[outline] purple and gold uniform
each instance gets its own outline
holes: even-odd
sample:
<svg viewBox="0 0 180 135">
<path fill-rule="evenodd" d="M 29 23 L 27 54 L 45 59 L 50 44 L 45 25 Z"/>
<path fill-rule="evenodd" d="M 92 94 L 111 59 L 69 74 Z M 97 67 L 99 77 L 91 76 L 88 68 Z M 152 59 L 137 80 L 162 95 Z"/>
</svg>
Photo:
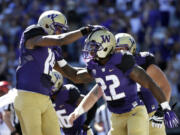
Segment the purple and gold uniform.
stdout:
<svg viewBox="0 0 180 135">
<path fill-rule="evenodd" d="M 40 27 L 36 27 L 31 30 L 28 31 L 32 32 L 32 36 L 30 33 L 27 37 L 23 34 L 21 39 L 20 46 L 20 51 L 19 64 L 16 72 L 17 76 L 17 84 L 16 88 L 22 90 L 39 93 L 45 95 L 49 95 L 51 88 L 52 85 L 51 82 L 50 74 L 54 66 L 55 62 L 55 61 L 59 60 L 56 51 L 61 52 L 61 48 L 59 47 L 38 47 L 35 49 L 26 49 L 25 45 L 23 44 L 31 37 L 28 37 L 29 35 L 33 37 L 34 36 L 33 33 L 34 32 L 38 31 L 40 29 L 42 32 L 40 33 L 41 32 L 37 33 L 40 35 L 44 35 L 46 34 L 45 32 L 43 33 L 43 29 Z"/>
<path fill-rule="evenodd" d="M 23 134 L 28 135 L 56 135 L 60 135 L 58 120 L 56 114 L 49 96 L 52 84 L 51 83 L 51 79 L 50 75 L 54 65 L 58 58 L 57 52 L 59 48 L 55 47 L 36 47 L 33 49 L 27 49 L 25 46 L 26 41 L 29 39 L 39 35 L 47 35 L 43 28 L 37 25 L 31 25 L 24 31 L 21 38 L 19 50 L 20 52 L 19 60 L 19 64 L 16 72 L 16 76 L 17 82 L 16 87 L 18 91 L 18 95 L 15 99 L 15 109 L 21 124 Z"/>
<path fill-rule="evenodd" d="M 84 131 L 82 128 L 85 121 L 85 116 L 83 116 L 79 117 L 76 121 L 75 120 L 73 126 L 69 123 L 68 118 L 69 114 L 73 112 L 77 106 L 79 97 L 80 99 L 80 93 L 78 89 L 78 88 L 71 84 L 67 84 L 60 88 L 60 90 L 55 93 L 56 96 L 54 101 L 53 102 L 55 105 L 55 109 L 59 119 L 59 122 L 61 130 L 64 134 L 65 135 L 91 135 L 91 131 L 88 130 L 88 132 Z"/>
<path fill-rule="evenodd" d="M 132 135 L 130 134 L 137 135 L 147 135 L 149 134 L 148 129 L 149 124 L 147 112 L 144 105 L 139 98 L 137 92 L 137 87 L 136 83 L 132 80 L 130 79 L 129 74 L 134 66 L 135 64 L 134 60 L 132 55 L 126 52 L 127 53 L 117 53 L 113 54 L 109 61 L 104 65 L 99 65 L 96 61 L 92 60 L 89 61 L 87 67 L 95 79 L 96 83 L 98 83 L 101 87 L 103 91 L 103 95 L 105 99 L 107 102 L 108 109 L 112 112 L 111 123 L 111 127 L 110 134 L 113 135 Z"/>
<path fill-rule="evenodd" d="M 153 114 L 154 114 L 158 107 L 158 103 L 154 96 L 152 95 L 151 91 L 143 87 L 140 87 L 140 93 L 139 91 L 140 96 L 142 99 L 145 105 L 148 112 L 150 118 L 151 118 Z M 148 52 L 141 52 L 139 53 L 134 55 L 135 60 L 137 64 L 143 68 L 145 71 L 151 64 L 155 64 L 154 55 Z M 162 128 L 153 128 L 150 123 L 149 126 L 150 130 L 149 131 L 150 135 L 166 135 L 166 133 L 164 123 Z"/>
</svg>

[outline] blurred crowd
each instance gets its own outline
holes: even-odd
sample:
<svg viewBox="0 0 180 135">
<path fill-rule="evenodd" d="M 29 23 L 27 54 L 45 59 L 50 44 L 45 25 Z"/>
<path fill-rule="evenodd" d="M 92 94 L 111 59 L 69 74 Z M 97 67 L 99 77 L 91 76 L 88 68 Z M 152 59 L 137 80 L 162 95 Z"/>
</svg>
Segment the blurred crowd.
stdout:
<svg viewBox="0 0 180 135">
<path fill-rule="evenodd" d="M 15 87 L 16 80 L 15 73 L 18 61 L 18 48 L 20 37 L 22 32 L 28 25 L 36 23 L 40 14 L 44 11 L 52 9 L 60 11 L 67 17 L 68 23 L 70 30 L 73 30 L 88 24 L 98 24 L 103 25 L 110 29 L 115 34 L 121 32 L 126 32 L 132 34 L 136 41 L 138 51 L 150 51 L 155 55 L 156 61 L 160 68 L 165 72 L 172 87 L 172 102 L 180 101 L 180 0 L 42 0 L 0 0 L 0 80 L 7 80 Z M 64 58 L 73 65 L 78 66 L 84 66 L 84 61 L 81 55 L 81 50 L 84 40 L 84 38 L 73 44 L 63 48 Z"/>
</svg>

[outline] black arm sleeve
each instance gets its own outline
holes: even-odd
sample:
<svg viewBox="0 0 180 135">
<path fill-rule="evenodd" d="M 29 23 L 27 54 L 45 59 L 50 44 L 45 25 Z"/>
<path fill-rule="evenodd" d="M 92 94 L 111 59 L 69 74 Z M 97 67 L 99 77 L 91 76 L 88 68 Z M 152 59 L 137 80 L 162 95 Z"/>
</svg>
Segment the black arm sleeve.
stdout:
<svg viewBox="0 0 180 135">
<path fill-rule="evenodd" d="M 94 118 L 96 113 L 97 107 L 97 103 L 95 103 L 93 107 L 87 112 L 87 117 L 85 122 L 84 123 L 84 124 L 89 126 L 91 122 Z"/>
<path fill-rule="evenodd" d="M 128 54 L 124 54 L 122 58 L 122 60 L 120 64 L 116 65 L 120 70 L 124 73 L 133 67 L 135 63 L 135 61 L 132 55 Z"/>
<path fill-rule="evenodd" d="M 72 85 L 73 86 L 69 88 L 69 101 L 68 99 L 67 103 L 72 105 L 76 103 L 80 96 L 80 92 L 79 92 L 78 88 Z"/>
<path fill-rule="evenodd" d="M 44 29 L 40 26 L 36 25 L 32 25 L 28 27 L 27 27 L 25 31 L 24 32 L 24 36 L 25 42 L 29 39 L 39 35 L 47 35 L 47 34 Z"/>
<path fill-rule="evenodd" d="M 153 55 L 150 55 L 146 57 L 146 61 L 143 65 L 139 65 L 145 70 L 152 64 L 155 64 L 155 59 Z"/>
</svg>

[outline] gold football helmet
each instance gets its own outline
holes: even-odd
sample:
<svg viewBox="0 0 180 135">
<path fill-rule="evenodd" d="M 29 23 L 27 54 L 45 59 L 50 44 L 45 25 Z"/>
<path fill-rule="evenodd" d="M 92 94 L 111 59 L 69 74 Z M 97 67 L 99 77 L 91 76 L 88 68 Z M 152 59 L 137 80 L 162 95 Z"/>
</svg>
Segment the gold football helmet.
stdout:
<svg viewBox="0 0 180 135">
<path fill-rule="evenodd" d="M 60 73 L 53 69 L 52 73 L 51 74 L 51 81 L 52 81 L 54 85 L 53 86 L 52 92 L 53 90 L 53 92 L 58 91 L 63 84 L 63 77 Z"/>
<path fill-rule="evenodd" d="M 94 32 L 90 33 L 88 37 L 86 38 L 85 43 L 83 50 L 84 57 L 85 59 L 94 58 L 98 59 L 99 58 L 106 58 L 108 55 L 113 53 L 115 49 L 116 43 L 115 37 L 114 36 L 111 32 L 106 29 L 99 29 L 96 31 L 92 31 Z"/>
<path fill-rule="evenodd" d="M 134 39 L 130 34 L 126 33 L 119 33 L 115 35 L 117 45 L 116 43 L 116 50 L 125 49 L 129 51 L 133 54 L 135 54 L 136 50 L 136 43 Z"/>
<path fill-rule="evenodd" d="M 67 21 L 65 16 L 60 12 L 55 10 L 49 10 L 44 12 L 40 15 L 38 22 L 38 24 L 44 28 L 48 34 L 51 34 L 49 35 L 55 34 L 59 26 L 63 31 L 67 31 L 68 29 Z"/>
</svg>

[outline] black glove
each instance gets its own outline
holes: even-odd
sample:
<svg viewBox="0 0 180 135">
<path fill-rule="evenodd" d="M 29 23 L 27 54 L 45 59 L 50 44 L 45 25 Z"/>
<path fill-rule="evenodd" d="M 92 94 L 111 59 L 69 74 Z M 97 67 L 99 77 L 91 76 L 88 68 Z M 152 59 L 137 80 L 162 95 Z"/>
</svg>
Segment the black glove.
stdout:
<svg viewBox="0 0 180 135">
<path fill-rule="evenodd" d="M 152 122 L 152 127 L 154 127 L 161 128 L 163 123 L 164 120 L 166 126 L 169 128 L 173 128 L 178 127 L 179 122 L 178 118 L 173 110 L 172 111 L 168 103 L 169 102 L 165 102 L 160 105 L 159 106 L 156 112 L 155 113 L 150 119 Z"/>
<path fill-rule="evenodd" d="M 83 36 L 90 34 L 91 32 L 103 29 L 108 29 L 106 27 L 99 25 L 90 25 L 80 28 L 80 30 Z"/>
<path fill-rule="evenodd" d="M 152 127 L 161 128 L 162 128 L 163 123 L 164 119 L 164 113 L 161 107 L 159 106 L 155 113 L 150 119 L 151 122 L 152 120 Z"/>
</svg>

